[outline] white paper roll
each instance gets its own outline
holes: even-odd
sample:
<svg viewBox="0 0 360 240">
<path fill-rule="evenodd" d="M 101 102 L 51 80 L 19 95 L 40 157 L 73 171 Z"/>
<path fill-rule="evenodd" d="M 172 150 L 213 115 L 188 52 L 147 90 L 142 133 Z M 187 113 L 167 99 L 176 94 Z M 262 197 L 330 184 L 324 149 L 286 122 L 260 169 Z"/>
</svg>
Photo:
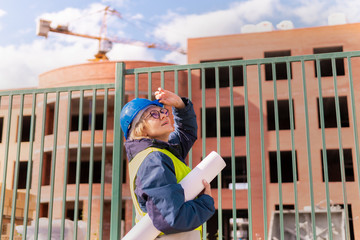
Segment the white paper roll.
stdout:
<svg viewBox="0 0 360 240">
<path fill-rule="evenodd" d="M 209 155 L 200 162 L 180 183 L 184 190 L 185 197 L 185 201 L 191 200 L 195 198 L 204 188 L 202 181 L 204 179 L 210 183 L 221 171 L 226 165 L 225 162 L 220 155 L 213 151 Z M 153 240 L 160 234 L 159 230 L 155 228 L 147 213 L 121 240 L 136 240 L 140 239 L 145 240 Z"/>
</svg>

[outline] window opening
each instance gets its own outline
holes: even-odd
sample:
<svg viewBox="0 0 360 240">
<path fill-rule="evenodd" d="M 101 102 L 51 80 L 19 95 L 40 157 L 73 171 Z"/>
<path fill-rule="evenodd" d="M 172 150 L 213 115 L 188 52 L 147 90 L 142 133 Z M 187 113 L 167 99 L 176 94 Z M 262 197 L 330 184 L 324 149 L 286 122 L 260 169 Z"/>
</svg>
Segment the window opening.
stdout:
<svg viewBox="0 0 360 240">
<path fill-rule="evenodd" d="M 55 103 L 49 103 L 51 104 L 47 104 L 46 111 L 46 120 L 45 131 L 45 135 L 49 135 L 53 134 L 54 126 L 54 113 Z"/>
<path fill-rule="evenodd" d="M 235 189 L 238 190 L 243 189 L 247 189 L 247 184 L 246 163 L 246 157 L 244 156 L 239 156 L 235 157 Z M 221 179 L 222 184 L 222 188 L 225 188 L 232 189 L 232 174 L 231 170 L 233 166 L 232 167 L 231 161 L 231 157 L 223 157 L 223 158 L 226 163 L 226 167 L 222 170 Z M 217 181 L 212 181 L 211 183 L 211 187 L 213 188 L 217 188 Z"/>
<path fill-rule="evenodd" d="M 235 107 L 234 108 L 234 132 L 235 136 L 245 136 L 245 117 L 244 106 L 237 106 Z M 231 136 L 230 113 L 230 107 L 220 107 L 220 117 L 221 125 L 220 123 L 221 128 L 220 132 L 222 137 L 229 137 Z M 206 137 L 216 137 L 216 108 L 206 108 Z"/>
<path fill-rule="evenodd" d="M 248 239 L 248 209 L 237 209 L 236 212 L 237 219 L 234 222 L 233 218 L 232 209 L 222 209 L 222 219 L 223 239 L 234 239 L 230 237 L 233 235 L 233 224 L 236 223 L 237 225 L 237 233 L 238 235 L 236 239 Z M 207 234 L 208 232 L 207 240 L 217 240 L 218 238 L 217 234 L 218 226 L 218 210 L 215 210 L 215 214 L 207 221 Z"/>
<path fill-rule="evenodd" d="M 291 129 L 290 122 L 290 121 L 289 100 L 278 100 L 278 114 L 279 126 L 279 130 L 287 130 Z M 274 106 L 274 102 L 273 100 L 271 101 L 267 101 L 267 118 L 268 130 L 270 131 L 275 130 L 275 117 Z M 294 130 L 295 128 L 295 122 L 294 111 L 295 113 L 294 106 L 294 102 L 292 99 L 293 109 L 293 116 Z"/>
<path fill-rule="evenodd" d="M 21 142 L 29 142 L 30 140 L 30 136 L 31 116 L 23 116 L 22 123 Z M 35 126 L 34 127 L 35 129 Z"/>
<path fill-rule="evenodd" d="M 2 141 L 3 132 L 3 128 L 4 118 L 3 117 L 0 117 L 0 144 Z"/>
<path fill-rule="evenodd" d="M 222 88 L 229 87 L 229 80 L 230 76 L 229 71 L 230 67 L 219 67 L 219 87 Z M 216 83 L 215 68 L 206 68 L 205 71 L 205 88 L 214 88 L 216 87 Z M 232 66 L 233 80 L 233 86 L 243 86 L 243 66 Z M 205 61 L 201 61 L 201 63 L 211 62 L 224 61 L 242 60 L 242 58 L 237 58 L 239 59 L 222 59 Z"/>
<path fill-rule="evenodd" d="M 336 108 L 335 103 L 335 97 L 326 97 L 324 98 L 323 99 L 323 104 L 324 120 L 325 128 L 337 128 Z M 340 116 L 341 120 L 341 127 L 349 127 L 349 117 L 348 112 L 347 97 L 345 96 L 340 96 L 339 99 Z M 319 102 L 319 98 L 317 98 L 318 120 L 319 128 L 321 128 L 320 113 Z"/>
<path fill-rule="evenodd" d="M 80 172 L 80 183 L 89 183 L 90 158 L 90 148 L 83 148 L 81 153 Z M 101 183 L 102 159 L 102 147 L 98 147 L 94 149 L 93 164 L 93 178 L 92 180 L 94 184 Z M 77 153 L 77 149 L 71 149 L 69 152 L 69 160 L 68 169 L 67 184 L 76 184 Z M 111 175 L 112 167 L 112 155 L 111 148 L 106 148 L 105 165 L 105 180 L 104 178 L 105 183 L 111 183 L 112 179 L 112 173 Z M 125 173 L 123 176 L 123 183 L 126 179 Z M 124 174 L 126 171 L 126 169 L 122 168 Z M 126 161 L 124 161 L 124 166 L 126 166 Z"/>
<path fill-rule="evenodd" d="M 328 172 L 329 182 L 341 182 L 341 173 L 340 162 L 339 149 L 327 149 L 326 152 L 327 158 Z M 352 150 L 350 149 L 343 149 L 344 164 L 345 172 L 345 180 L 348 182 L 353 182 L 354 180 L 354 171 L 353 167 Z M 321 154 L 322 174 L 322 181 L 325 182 L 324 174 L 323 157 L 323 150 L 321 150 Z"/>
<path fill-rule="evenodd" d="M 27 173 L 28 162 L 26 161 L 21 161 L 19 162 L 20 166 L 19 164 L 18 187 L 16 188 L 21 189 L 26 189 Z"/>
<path fill-rule="evenodd" d="M 48 218 L 49 203 L 40 203 L 40 211 L 39 216 L 44 218 Z"/>
<path fill-rule="evenodd" d="M 276 76 L 276 80 L 287 80 L 287 71 L 286 62 L 278 62 L 276 63 L 275 64 Z M 282 57 L 287 56 L 291 56 L 291 51 L 289 50 L 285 50 L 283 51 L 279 51 L 265 52 L 264 55 L 265 58 Z M 265 64 L 265 80 L 268 81 L 272 81 L 273 79 L 272 65 L 271 63 L 269 64 Z M 290 79 L 292 79 L 292 73 L 291 62 L 290 65 Z"/>
<path fill-rule="evenodd" d="M 292 151 L 281 151 L 280 153 L 281 163 L 281 167 L 282 183 L 286 183 L 293 182 L 293 170 L 292 172 L 293 167 L 297 168 L 296 169 L 297 179 L 298 181 L 299 175 L 298 177 L 297 162 L 297 155 L 295 151 L 295 160 L 296 166 L 292 165 Z M 270 182 L 273 183 L 278 183 L 277 164 L 277 152 L 275 151 L 271 151 L 270 153 L 269 151 L 270 171 Z"/>
<path fill-rule="evenodd" d="M 74 221 L 75 217 L 75 202 L 73 201 L 70 201 L 66 202 L 66 219 L 68 219 Z M 79 201 L 78 208 L 78 220 L 83 220 L 83 201 Z"/>
<path fill-rule="evenodd" d="M 334 76 L 333 75 L 333 73 L 331 59 L 322 59 L 319 61 L 320 67 L 321 78 L 322 77 Z M 315 54 L 329 53 L 336 52 L 343 52 L 343 47 L 341 46 L 337 46 L 333 47 L 329 47 L 315 48 L 313 50 L 314 55 Z M 344 76 L 345 74 L 344 63 L 344 59 L 342 58 L 336 58 L 335 60 L 336 72 L 337 76 Z M 317 72 L 316 61 L 314 61 L 315 73 L 315 77 L 317 77 Z"/>
<path fill-rule="evenodd" d="M 51 172 L 52 156 L 52 152 L 44 152 L 43 158 L 42 175 L 42 186 L 50 185 Z"/>
</svg>

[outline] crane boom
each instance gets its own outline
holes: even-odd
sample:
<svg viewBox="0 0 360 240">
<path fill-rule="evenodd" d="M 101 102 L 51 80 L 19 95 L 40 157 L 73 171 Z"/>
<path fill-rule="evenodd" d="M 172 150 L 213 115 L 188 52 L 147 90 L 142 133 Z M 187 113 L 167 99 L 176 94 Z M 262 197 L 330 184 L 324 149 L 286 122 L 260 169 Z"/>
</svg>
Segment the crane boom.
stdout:
<svg viewBox="0 0 360 240">
<path fill-rule="evenodd" d="M 52 32 L 70 35 L 80 37 L 98 40 L 99 42 L 99 50 L 95 57 L 94 61 L 108 60 L 106 53 L 111 50 L 113 43 L 119 43 L 133 45 L 147 48 L 151 48 L 163 50 L 168 51 L 174 51 L 178 52 L 182 54 L 186 54 L 186 51 L 180 48 L 166 44 L 154 43 L 140 41 L 128 39 L 120 38 L 112 38 L 106 37 L 106 17 L 107 11 L 121 15 L 115 10 L 110 9 L 107 7 L 103 10 L 105 11 L 101 28 L 101 31 L 99 36 L 78 33 L 70 31 L 66 25 L 59 25 L 55 28 L 51 27 L 51 21 L 42 19 L 39 20 L 37 27 L 37 35 L 39 36 L 48 37 L 48 32 Z"/>
</svg>

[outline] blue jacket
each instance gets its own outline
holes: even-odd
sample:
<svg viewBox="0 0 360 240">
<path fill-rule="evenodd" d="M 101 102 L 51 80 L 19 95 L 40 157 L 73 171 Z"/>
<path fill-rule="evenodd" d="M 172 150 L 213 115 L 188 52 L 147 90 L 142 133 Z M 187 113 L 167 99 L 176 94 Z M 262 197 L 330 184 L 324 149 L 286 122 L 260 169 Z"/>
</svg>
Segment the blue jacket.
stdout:
<svg viewBox="0 0 360 240">
<path fill-rule="evenodd" d="M 148 213 L 155 227 L 162 232 L 166 234 L 175 233 L 193 230 L 208 220 L 215 212 L 214 202 L 213 198 L 208 195 L 204 194 L 193 200 L 185 202 L 184 195 L 184 191 L 180 184 L 177 184 L 173 162 L 168 156 L 160 152 L 151 152 L 145 159 L 139 168 L 135 182 L 136 186 L 135 191 L 140 207 L 143 211 Z M 129 140 L 125 142 L 125 146 L 129 162 L 134 158 L 136 154 L 149 147 L 154 147 L 168 150 L 183 162 L 190 149 L 197 138 L 197 129 L 196 116 L 191 102 L 187 99 L 183 98 L 186 107 L 182 109 L 173 108 L 173 112 L 175 124 L 175 128 L 174 132 L 170 134 L 168 142 L 152 139 Z"/>
</svg>

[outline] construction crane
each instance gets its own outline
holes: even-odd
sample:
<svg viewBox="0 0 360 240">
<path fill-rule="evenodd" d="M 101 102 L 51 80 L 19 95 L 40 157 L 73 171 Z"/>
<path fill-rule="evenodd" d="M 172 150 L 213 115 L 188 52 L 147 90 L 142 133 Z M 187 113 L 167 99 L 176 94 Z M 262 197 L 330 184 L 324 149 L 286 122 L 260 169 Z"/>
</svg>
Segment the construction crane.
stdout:
<svg viewBox="0 0 360 240">
<path fill-rule="evenodd" d="M 90 59 L 93 61 L 105 61 L 109 59 L 106 55 L 112 48 L 113 43 L 117 43 L 128 44 L 148 48 L 158 49 L 168 51 L 174 51 L 178 52 L 182 54 L 186 54 L 186 51 L 182 49 L 168 44 L 152 43 L 134 40 L 121 38 L 112 38 L 106 37 L 107 25 L 106 21 L 108 13 L 116 15 L 121 18 L 120 13 L 109 7 L 104 8 L 104 14 L 101 27 L 99 36 L 96 36 L 78 33 L 70 31 L 67 25 L 59 25 L 55 28 L 51 27 L 51 21 L 42 19 L 39 20 L 37 27 L 36 34 L 47 38 L 49 32 L 53 32 L 70 35 L 86 38 L 98 40 L 99 42 L 98 52 L 95 56 L 95 59 Z"/>
</svg>

